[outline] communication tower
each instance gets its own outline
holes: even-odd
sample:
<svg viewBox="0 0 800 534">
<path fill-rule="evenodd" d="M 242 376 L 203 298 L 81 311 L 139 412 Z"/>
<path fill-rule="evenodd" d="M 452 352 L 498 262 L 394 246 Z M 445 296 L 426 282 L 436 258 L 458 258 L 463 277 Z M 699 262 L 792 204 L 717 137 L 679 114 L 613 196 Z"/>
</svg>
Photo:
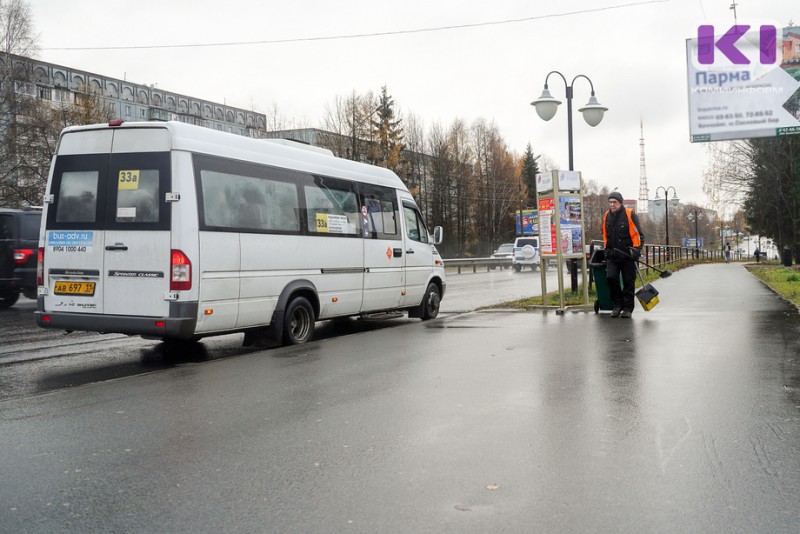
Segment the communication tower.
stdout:
<svg viewBox="0 0 800 534">
<path fill-rule="evenodd" d="M 647 183 L 645 157 L 645 146 L 643 132 L 643 122 L 640 118 L 640 186 L 637 209 L 637 212 L 642 213 L 648 213 L 649 193 Z"/>
</svg>

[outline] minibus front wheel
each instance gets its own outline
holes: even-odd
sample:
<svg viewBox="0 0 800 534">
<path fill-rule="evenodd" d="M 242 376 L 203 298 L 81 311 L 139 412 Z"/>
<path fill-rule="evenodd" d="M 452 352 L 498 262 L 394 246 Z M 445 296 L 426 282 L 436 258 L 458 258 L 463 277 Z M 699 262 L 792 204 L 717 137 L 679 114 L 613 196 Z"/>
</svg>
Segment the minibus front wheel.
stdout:
<svg viewBox="0 0 800 534">
<path fill-rule="evenodd" d="M 436 318 L 439 312 L 441 299 L 439 288 L 436 283 L 432 282 L 427 287 L 421 307 L 422 307 L 420 316 L 422 320 L 427 320 Z"/>
<path fill-rule="evenodd" d="M 304 343 L 310 340 L 313 335 L 315 323 L 314 311 L 312 306 L 308 300 L 304 297 L 298 296 L 289 303 L 284 316 L 283 335 L 283 345 L 292 345 Z"/>
</svg>

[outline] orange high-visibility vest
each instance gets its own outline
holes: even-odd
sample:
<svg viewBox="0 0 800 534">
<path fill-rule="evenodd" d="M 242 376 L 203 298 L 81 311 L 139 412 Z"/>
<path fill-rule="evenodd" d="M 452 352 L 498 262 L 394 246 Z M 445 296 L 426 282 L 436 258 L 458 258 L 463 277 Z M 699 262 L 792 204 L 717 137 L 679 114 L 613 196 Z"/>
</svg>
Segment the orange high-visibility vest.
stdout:
<svg viewBox="0 0 800 534">
<path fill-rule="evenodd" d="M 624 210 L 628 220 L 628 228 L 633 247 L 637 248 L 641 246 L 641 242 L 639 229 L 633 222 L 630 210 L 622 206 L 623 211 Z M 608 236 L 607 237 L 606 223 L 607 217 L 611 210 L 607 210 L 603 217 L 602 228 L 604 247 L 608 246 L 607 242 Z"/>
</svg>

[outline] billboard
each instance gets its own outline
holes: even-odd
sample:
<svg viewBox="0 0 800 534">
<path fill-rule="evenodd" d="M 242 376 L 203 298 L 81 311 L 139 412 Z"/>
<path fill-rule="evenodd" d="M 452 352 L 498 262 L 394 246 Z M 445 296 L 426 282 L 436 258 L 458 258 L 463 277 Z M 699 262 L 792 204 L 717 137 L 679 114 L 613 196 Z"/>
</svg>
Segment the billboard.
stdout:
<svg viewBox="0 0 800 534">
<path fill-rule="evenodd" d="M 516 235 L 535 235 L 539 233 L 538 222 L 538 210 L 532 209 L 524 209 L 522 210 L 518 210 L 516 214 Z"/>
<path fill-rule="evenodd" d="M 691 142 L 698 142 L 800 134 L 800 27 L 781 28 L 772 24 L 738 24 L 730 27 L 722 26 L 702 25 L 698 27 L 697 38 L 686 40 L 690 137 Z"/>
</svg>

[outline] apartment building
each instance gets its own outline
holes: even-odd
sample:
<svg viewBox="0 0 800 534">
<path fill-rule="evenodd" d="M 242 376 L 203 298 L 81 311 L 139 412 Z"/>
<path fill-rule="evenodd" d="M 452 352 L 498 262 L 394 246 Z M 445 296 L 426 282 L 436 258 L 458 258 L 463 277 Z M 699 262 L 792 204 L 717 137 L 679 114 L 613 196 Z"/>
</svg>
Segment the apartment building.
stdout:
<svg viewBox="0 0 800 534">
<path fill-rule="evenodd" d="M 165 90 L 153 85 L 141 84 L 15 55 L 0 55 L 0 75 L 13 77 L 15 92 L 60 104 L 74 104 L 91 95 L 102 95 L 105 105 L 114 117 L 129 121 L 174 120 L 250 137 L 264 137 L 267 117 L 263 114 Z"/>
</svg>

